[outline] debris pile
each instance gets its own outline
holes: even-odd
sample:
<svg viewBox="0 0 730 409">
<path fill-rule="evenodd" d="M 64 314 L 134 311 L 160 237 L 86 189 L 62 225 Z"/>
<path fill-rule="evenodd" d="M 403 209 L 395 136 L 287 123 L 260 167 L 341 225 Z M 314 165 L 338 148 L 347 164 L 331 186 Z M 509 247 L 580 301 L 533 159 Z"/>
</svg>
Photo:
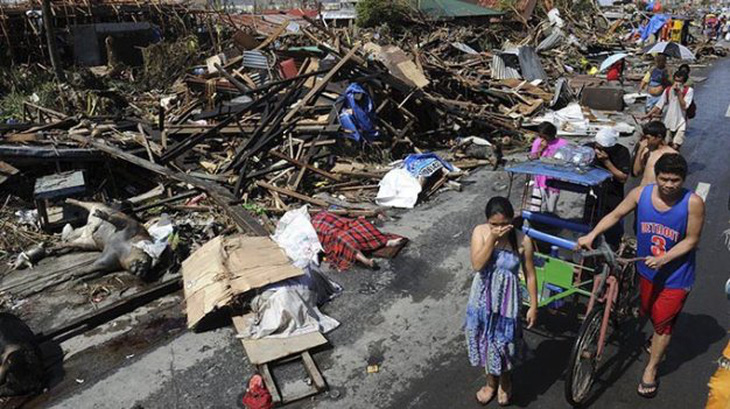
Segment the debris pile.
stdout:
<svg viewBox="0 0 730 409">
<path fill-rule="evenodd" d="M 94 274 L 124 270 L 139 278 L 131 298 L 146 300 L 178 290 L 184 279 L 189 328 L 206 328 L 221 310 L 236 312 L 234 322 L 252 363 L 257 364 L 274 402 L 287 402 L 276 389 L 267 365 L 292 353 L 299 354 L 318 392 L 326 387 L 307 349 L 327 342 L 321 334 L 340 324 L 316 308 L 342 290 L 318 269 L 318 254 L 325 253 L 336 269 L 344 270 L 356 262 L 377 269 L 374 257 L 395 257 L 408 239 L 381 232 L 367 219 L 386 219 L 390 208 L 411 208 L 443 189 L 461 190 L 459 179 L 480 166 L 498 167 L 506 154 L 528 151 L 541 120 L 555 123 L 561 136 L 587 136 L 608 125 L 627 135 L 635 129 L 619 111 L 648 95 L 640 93 L 625 94 L 625 84 L 640 80 L 652 62 L 636 39 L 642 14 L 632 6 L 608 12 L 589 2 L 510 2 L 506 13 L 494 11 L 434 21 L 431 13 L 415 11 L 401 27 L 340 27 L 316 11 L 295 10 L 244 15 L 172 2 L 138 3 L 123 1 L 80 2 L 67 0 L 52 4 L 60 57 L 52 70 L 45 63 L 53 53 L 44 46 L 45 21 L 38 0 L 0 8 L 0 47 L 10 66 L 0 85 L 0 186 L 2 190 L 0 260 L 15 267 L 0 283 L 6 305 L 15 306 L 49 288 L 86 281 L 80 304 L 105 305 L 115 314 L 131 277 L 91 281 Z M 58 336 L 94 321 L 89 317 L 47 332 Z M 612 84 L 602 73 L 617 63 L 629 66 Z M 286 308 L 296 309 L 297 322 L 280 321 Z M 287 350 L 286 336 L 300 337 L 297 350 Z M 70 258 L 69 249 L 102 251 Z M 65 261 L 53 270 L 43 258 Z"/>
</svg>

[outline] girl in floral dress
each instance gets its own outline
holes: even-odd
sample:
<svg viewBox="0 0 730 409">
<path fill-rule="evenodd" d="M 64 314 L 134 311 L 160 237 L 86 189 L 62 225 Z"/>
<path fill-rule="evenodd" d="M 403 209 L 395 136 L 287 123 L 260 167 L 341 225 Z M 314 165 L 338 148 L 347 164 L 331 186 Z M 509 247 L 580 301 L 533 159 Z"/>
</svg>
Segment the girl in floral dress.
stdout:
<svg viewBox="0 0 730 409">
<path fill-rule="evenodd" d="M 485 405 L 497 395 L 499 404 L 506 407 L 511 401 L 511 380 L 510 373 L 519 359 L 523 343 L 520 316 L 521 300 L 519 273 L 521 265 L 516 232 L 513 225 L 514 211 L 508 199 L 503 197 L 494 197 L 486 204 L 486 223 L 475 227 L 471 238 L 471 260 L 474 276 L 466 313 L 466 338 L 471 365 L 486 368 L 487 384 L 477 392 L 476 399 Z M 523 265 L 531 303 L 526 318 L 528 329 L 534 325 L 537 314 L 537 290 L 533 258 L 533 247 L 530 239 L 526 236 L 522 242 L 524 253 Z"/>
</svg>

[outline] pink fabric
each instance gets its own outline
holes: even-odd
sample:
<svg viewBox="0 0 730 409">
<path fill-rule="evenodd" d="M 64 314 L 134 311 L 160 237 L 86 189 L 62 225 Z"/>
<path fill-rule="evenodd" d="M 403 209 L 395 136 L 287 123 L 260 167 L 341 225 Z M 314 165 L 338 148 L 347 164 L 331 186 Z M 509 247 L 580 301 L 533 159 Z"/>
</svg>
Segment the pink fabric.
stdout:
<svg viewBox="0 0 730 409">
<path fill-rule="evenodd" d="M 558 149 L 568 144 L 567 140 L 561 138 L 557 138 L 550 142 L 549 142 L 547 147 L 543 153 L 542 153 L 541 157 L 552 157 L 556 153 Z M 546 181 L 549 179 L 545 176 L 538 175 L 534 177 L 535 181 L 536 187 L 541 188 L 547 188 Z M 541 138 L 536 138 L 532 146 L 530 153 L 532 155 L 536 154 L 539 150 Z"/>
</svg>

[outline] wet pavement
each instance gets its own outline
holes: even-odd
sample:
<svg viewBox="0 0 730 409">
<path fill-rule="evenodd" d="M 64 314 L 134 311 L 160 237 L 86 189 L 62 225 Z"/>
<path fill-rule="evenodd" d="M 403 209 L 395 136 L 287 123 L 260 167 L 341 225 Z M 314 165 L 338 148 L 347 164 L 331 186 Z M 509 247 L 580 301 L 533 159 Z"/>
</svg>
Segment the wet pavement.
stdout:
<svg viewBox="0 0 730 409">
<path fill-rule="evenodd" d="M 446 192 L 385 224 L 384 230 L 408 236 L 412 241 L 396 259 L 381 264 L 380 272 L 359 269 L 329 275 L 345 287 L 344 294 L 322 309 L 343 324 L 327 336 L 331 344 L 313 355 L 332 391 L 289 407 L 304 408 L 477 408 L 473 395 L 485 380 L 482 369 L 469 367 L 461 326 L 471 279 L 468 250 L 471 228 L 483 220 L 483 207 L 489 197 L 506 193 L 508 179 L 503 171 L 480 170 L 464 182 L 464 192 Z M 595 386 L 596 393 L 589 407 L 602 408 L 700 408 L 705 404 L 708 380 L 727 338 L 728 302 L 722 292 L 730 264 L 730 255 L 721 233 L 730 227 L 728 205 L 730 178 L 730 118 L 725 117 L 730 101 L 730 59 L 718 60 L 696 90 L 698 113 L 690 126 L 683 152 L 691 166 L 687 186 L 693 189 L 701 182 L 711 184 L 707 202 L 707 218 L 698 257 L 698 279 L 677 325 L 667 358 L 660 371 L 661 383 L 659 396 L 651 402 L 639 398 L 635 391 L 642 369 L 648 357 L 639 350 L 649 326 L 642 333 L 627 325 L 620 335 L 620 349 L 610 348 L 612 358 Z M 154 333 L 158 346 L 129 360 L 116 370 L 105 371 L 71 390 L 48 397 L 49 406 L 60 408 L 179 408 L 236 408 L 253 368 L 248 364 L 240 343 L 228 327 L 200 334 L 179 331 L 178 323 L 170 318 L 170 339 Z M 525 362 L 514 373 L 514 406 L 534 408 L 565 408 L 563 374 L 578 323 L 569 317 L 540 313 L 539 332 L 525 335 L 530 350 Z M 298 368 L 285 368 L 278 374 L 285 381 L 301 375 Z M 373 363 L 379 364 L 379 372 L 368 375 L 366 367 Z"/>
</svg>

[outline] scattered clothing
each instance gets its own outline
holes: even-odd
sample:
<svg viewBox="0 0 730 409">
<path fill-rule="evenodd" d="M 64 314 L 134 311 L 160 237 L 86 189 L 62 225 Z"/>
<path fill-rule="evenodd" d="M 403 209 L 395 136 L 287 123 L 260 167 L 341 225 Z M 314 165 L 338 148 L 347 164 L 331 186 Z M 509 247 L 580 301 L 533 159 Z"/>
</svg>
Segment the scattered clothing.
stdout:
<svg viewBox="0 0 730 409">
<path fill-rule="evenodd" d="M 373 225 L 363 217 L 352 219 L 338 216 L 328 212 L 324 211 L 315 215 L 312 220 L 313 225 L 325 252 L 328 262 L 340 271 L 348 269 L 355 261 L 358 253 L 373 251 L 386 245 L 389 240 L 400 238 L 400 236 L 382 233 Z"/>
<path fill-rule="evenodd" d="M 434 153 L 426 153 L 422 154 L 411 154 L 406 157 L 404 161 L 404 168 L 415 177 L 429 177 L 438 171 L 444 168 L 450 172 L 457 170 L 457 169 Z"/>
<path fill-rule="evenodd" d="M 358 142 L 362 141 L 371 142 L 380 137 L 380 134 L 376 127 L 377 121 L 377 116 L 374 104 L 369 93 L 357 83 L 353 83 L 348 86 L 343 95 L 338 98 L 336 104 L 342 107 L 339 113 L 340 122 L 344 131 L 343 135 Z"/>
<path fill-rule="evenodd" d="M 465 331 L 470 363 L 474 366 L 484 367 L 487 373 L 497 376 L 513 369 L 521 355 L 523 346 L 521 322 L 519 317 L 522 301 L 518 274 L 520 267 L 520 258 L 515 252 L 504 249 L 495 249 L 487 265 L 474 275 L 466 313 Z"/>
<path fill-rule="evenodd" d="M 336 320 L 322 313 L 318 307 L 331 300 L 342 292 L 342 287 L 328 278 L 314 265 L 310 265 L 304 269 L 305 274 L 295 278 L 285 280 L 268 286 L 251 301 L 251 308 L 255 315 L 254 320 L 250 324 L 246 333 L 238 334 L 242 338 L 252 339 L 271 338 L 282 338 L 316 332 L 327 333 L 338 327 L 340 323 Z"/>
</svg>

